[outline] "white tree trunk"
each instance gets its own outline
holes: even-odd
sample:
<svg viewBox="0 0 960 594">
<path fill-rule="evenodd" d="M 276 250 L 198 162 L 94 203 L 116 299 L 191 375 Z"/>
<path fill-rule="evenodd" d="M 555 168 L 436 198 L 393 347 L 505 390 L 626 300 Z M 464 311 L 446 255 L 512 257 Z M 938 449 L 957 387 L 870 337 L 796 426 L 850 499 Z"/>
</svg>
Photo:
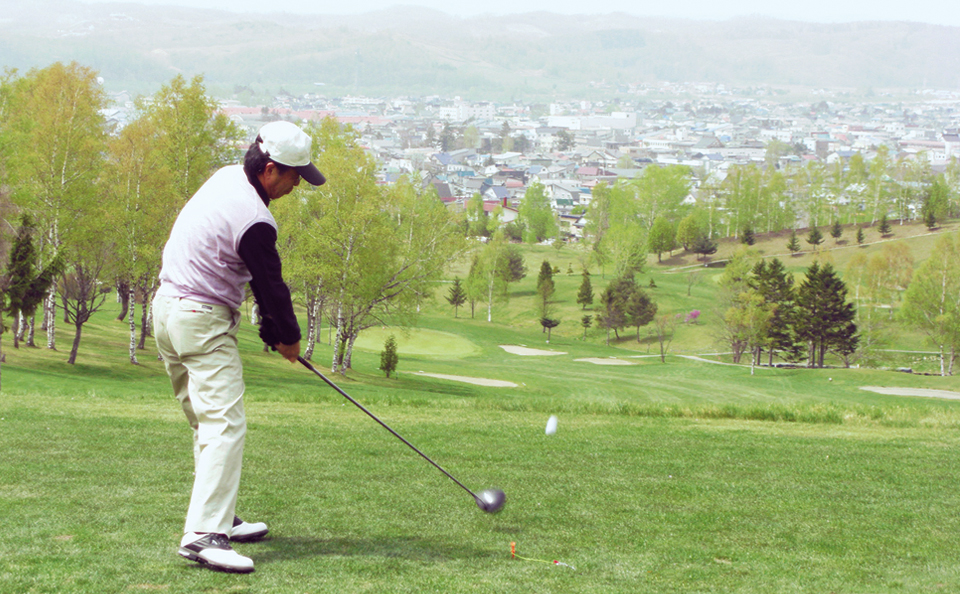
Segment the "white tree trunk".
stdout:
<svg viewBox="0 0 960 594">
<path fill-rule="evenodd" d="M 342 305 L 338 305 L 337 322 L 337 329 L 333 343 L 333 349 L 331 371 L 336 373 L 338 369 L 338 353 L 339 353 L 342 340 L 342 334 L 344 322 L 342 315 Z"/>
<path fill-rule="evenodd" d="M 25 336 L 27 329 L 27 320 L 25 316 L 22 311 L 18 312 L 17 327 L 17 341 L 15 342 L 20 342 L 24 341 Z"/>
<path fill-rule="evenodd" d="M 135 318 L 135 291 L 131 282 L 129 293 L 129 301 L 131 305 L 128 309 L 130 339 L 129 344 L 129 350 L 130 364 L 139 365 L 136 355 L 137 339 L 137 330 Z"/>
<path fill-rule="evenodd" d="M 54 288 L 51 288 L 47 298 L 46 307 L 48 315 L 46 331 L 47 333 L 47 348 L 50 350 L 56 350 L 56 337 L 55 333 L 56 327 L 56 293 Z"/>
<path fill-rule="evenodd" d="M 35 313 L 30 317 L 26 345 L 29 347 L 36 347 L 35 340 L 35 320 L 36 316 Z"/>
<path fill-rule="evenodd" d="M 344 359 L 344 366 L 343 364 L 344 371 L 351 368 L 351 364 L 352 352 L 355 341 L 357 337 L 356 335 L 352 335 L 349 339 L 347 348 Z"/>
</svg>

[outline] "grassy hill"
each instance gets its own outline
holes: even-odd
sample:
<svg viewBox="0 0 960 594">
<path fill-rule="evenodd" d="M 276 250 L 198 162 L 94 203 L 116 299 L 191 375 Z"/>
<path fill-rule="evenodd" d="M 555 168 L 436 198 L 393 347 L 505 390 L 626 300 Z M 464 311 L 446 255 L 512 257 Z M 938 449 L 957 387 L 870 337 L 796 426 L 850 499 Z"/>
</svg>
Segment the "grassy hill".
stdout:
<svg viewBox="0 0 960 594">
<path fill-rule="evenodd" d="M 665 363 L 646 354 L 651 345 L 628 337 L 608 347 L 595 331 L 583 341 L 574 297 L 579 281 L 579 252 L 574 248 L 524 247 L 530 272 L 487 322 L 484 316 L 455 315 L 442 298 L 425 307 L 418 329 L 374 328 L 358 340 L 353 372 L 334 381 L 471 488 L 502 487 L 508 502 L 498 515 L 482 514 L 467 495 L 306 370 L 262 351 L 254 325 L 241 327 L 248 421 L 240 514 L 270 524 L 270 538 L 236 547 L 256 562 L 256 572 L 245 577 L 205 571 L 175 555 L 193 475 L 189 431 L 152 347 L 140 353 L 140 366 L 128 364 L 126 324 L 116 320 L 117 305 L 111 303 L 86 326 L 77 365 L 66 364 L 72 329 L 60 323 L 57 350 L 4 347 L 0 416 L 0 512 L 7 526 L 0 544 L 0 592 L 73 594 L 135 591 L 317 593 L 368 592 L 609 592 L 771 594 L 815 592 L 917 593 L 960 589 L 960 564 L 956 556 L 959 400 L 886 395 L 860 389 L 866 385 L 960 391 L 960 379 L 865 369 L 756 369 L 680 357 L 713 351 L 710 306 L 717 269 L 678 252 L 643 273 L 658 285 L 651 292 L 664 310 L 702 309 L 702 324 L 680 329 Z M 564 321 L 548 345 L 532 313 L 532 288 L 543 257 L 560 266 L 557 297 Z M 383 338 L 395 332 L 401 347 L 399 374 L 389 380 L 376 370 Z M 908 242 L 918 262 L 934 240 L 917 227 L 895 227 L 895 240 Z M 425 374 L 504 380 L 515 387 L 490 387 Z M 763 238 L 755 247 L 767 255 L 782 253 L 785 237 Z M 551 351 L 550 355 L 513 355 L 502 344 Z M 873 245 L 829 252 L 841 270 L 848 251 L 881 249 Z M 324 370 L 332 349 L 321 343 L 313 360 Z M 686 297 L 686 280 L 691 269 L 704 274 Z M 548 416 L 559 417 L 556 435 L 544 435 Z M 791 270 L 801 272 L 810 255 L 790 259 Z M 920 340 L 898 330 L 904 348 Z M 608 280 L 593 270 L 596 289 Z M 714 262 L 736 247 L 725 243 Z"/>
<path fill-rule="evenodd" d="M 899 402 L 903 399 L 859 392 L 859 386 L 870 385 L 957 388 L 959 380 L 878 370 L 764 370 L 751 377 L 747 368 L 690 362 L 681 356 L 696 356 L 727 363 L 729 347 L 718 338 L 720 314 L 715 307 L 716 281 L 722 273 L 722 261 L 740 245 L 726 240 L 705 265 L 693 255 L 676 251 L 658 263 L 653 255 L 638 280 L 658 306 L 660 313 L 686 314 L 695 309 L 702 312 L 695 324 L 679 324 L 664 363 L 659 362 L 659 344 L 649 328 L 627 329 L 607 346 L 605 333 L 593 326 L 584 334 L 580 318 L 597 313 L 575 303 L 586 254 L 581 246 L 523 246 L 528 274 L 510 289 L 510 300 L 494 304 L 491 323 L 486 321 L 486 304 L 479 304 L 472 318 L 469 305 L 461 307 L 457 317 L 445 299 L 454 276 L 466 277 L 465 263 L 454 263 L 447 281 L 438 283 L 434 300 L 425 304 L 418 328 L 371 328 L 358 339 L 349 381 L 367 396 L 390 403 L 423 403 L 425 394 L 443 394 L 442 401 L 458 406 L 509 407 L 499 396 L 501 391 L 414 375 L 418 371 L 505 380 L 521 384 L 517 407 L 548 410 L 560 399 L 571 410 L 590 410 L 639 414 L 680 414 L 685 407 L 696 414 L 713 414 L 728 405 L 730 414 L 749 416 L 756 407 L 794 407 L 797 415 L 835 401 L 837 393 L 852 407 L 842 414 L 865 415 L 859 407 L 882 402 Z M 4 341 L 3 392 L 20 393 L 38 389 L 65 393 L 118 395 L 167 393 L 166 378 L 151 343 L 139 354 L 140 366 L 127 364 L 127 325 L 115 320 L 117 304 L 110 304 L 85 327 L 77 365 L 64 363 L 74 329 L 62 323 L 58 327 L 59 351 L 10 347 L 9 334 Z M 261 397 L 278 400 L 311 401 L 318 397 L 311 377 L 295 372 L 278 384 L 277 376 L 284 368 L 275 354 L 262 353 L 255 326 L 244 324 L 241 340 L 250 388 Z M 894 226 L 892 238 L 883 239 L 871 228 L 862 247 L 828 239 L 819 258 L 843 272 L 851 255 L 859 250 L 868 255 L 881 249 L 884 241 L 906 242 L 917 265 L 928 255 L 938 234 L 957 231 L 954 222 L 931 234 L 920 224 Z M 922 335 L 890 318 L 891 334 L 896 337 L 884 362 L 884 368 L 910 367 L 923 372 L 938 372 L 940 364 Z M 561 321 L 548 344 L 536 312 L 535 277 L 544 259 L 561 271 L 555 275 L 557 316 Z M 786 237 L 760 235 L 753 248 L 760 257 L 779 257 L 800 280 L 815 256 L 807 252 L 792 258 L 785 249 Z M 391 333 L 397 337 L 400 349 L 399 380 L 384 378 L 377 369 L 384 340 Z M 517 345 L 566 353 L 551 357 L 514 356 L 498 345 Z M 314 358 L 318 365 L 330 365 L 329 327 L 325 325 Z M 613 278 L 591 268 L 593 290 L 597 295 Z M 631 365 L 603 366 L 578 360 L 611 358 Z M 918 418 L 928 414 L 931 402 L 923 402 Z M 809 389 L 816 384 L 817 396 L 811 398 Z M 636 393 L 624 386 L 638 386 Z M 322 397 L 337 400 L 334 393 Z"/>
</svg>

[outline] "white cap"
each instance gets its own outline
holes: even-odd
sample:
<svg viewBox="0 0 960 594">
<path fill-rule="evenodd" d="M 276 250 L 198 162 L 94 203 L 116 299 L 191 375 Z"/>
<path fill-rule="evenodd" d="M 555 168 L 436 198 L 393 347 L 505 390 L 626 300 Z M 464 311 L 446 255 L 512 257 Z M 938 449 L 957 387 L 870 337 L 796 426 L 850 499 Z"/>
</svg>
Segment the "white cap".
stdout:
<svg viewBox="0 0 960 594">
<path fill-rule="evenodd" d="M 270 159 L 278 163 L 292 167 L 297 170 L 301 177 L 309 183 L 315 186 L 322 185 L 326 181 L 324 175 L 311 163 L 312 139 L 295 124 L 285 121 L 277 121 L 266 124 L 260 129 L 258 137 L 260 148 Z"/>
</svg>

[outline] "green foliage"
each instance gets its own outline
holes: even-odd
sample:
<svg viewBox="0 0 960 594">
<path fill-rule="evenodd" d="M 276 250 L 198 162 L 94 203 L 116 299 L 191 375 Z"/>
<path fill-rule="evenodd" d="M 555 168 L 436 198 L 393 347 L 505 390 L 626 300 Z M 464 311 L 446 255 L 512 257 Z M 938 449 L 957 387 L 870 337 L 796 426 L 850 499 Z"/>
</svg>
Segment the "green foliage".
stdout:
<svg viewBox="0 0 960 594">
<path fill-rule="evenodd" d="M 43 268 L 40 267 L 39 255 L 33 243 L 35 230 L 31 217 L 24 213 L 20 219 L 20 225 L 10 253 L 10 258 L 6 272 L 7 282 L 4 294 L 5 304 L 13 321 L 13 333 L 14 348 L 18 348 L 19 325 L 21 314 L 25 317 L 31 316 L 63 271 L 64 263 L 59 254 Z"/>
<path fill-rule="evenodd" d="M 380 365 L 378 369 L 383 370 L 388 379 L 392 372 L 396 371 L 399 359 L 397 348 L 397 343 L 395 337 L 391 334 L 385 341 L 383 350 L 380 356 Z"/>
<path fill-rule="evenodd" d="M 756 238 L 752 227 L 748 226 L 741 231 L 740 238 L 740 242 L 745 245 L 750 246 L 754 245 L 756 242 Z"/>
<path fill-rule="evenodd" d="M 676 232 L 674 227 L 665 217 L 661 216 L 654 221 L 648 237 L 649 252 L 657 254 L 658 262 L 662 262 L 661 257 L 662 252 L 674 249 L 676 242 Z"/>
<path fill-rule="evenodd" d="M 677 229 L 676 237 L 676 241 L 682 245 L 684 249 L 692 251 L 693 246 L 699 238 L 709 234 L 708 215 L 705 211 L 697 209 L 685 216 L 680 222 Z"/>
<path fill-rule="evenodd" d="M 448 302 L 455 308 L 455 319 L 457 316 L 459 306 L 462 306 L 467 300 L 467 293 L 463 286 L 459 277 L 455 277 L 453 284 L 450 288 L 448 296 L 446 298 Z"/>
<path fill-rule="evenodd" d="M 914 275 L 905 295 L 903 308 L 899 312 L 900 319 L 918 328 L 926 334 L 929 340 L 940 352 L 941 366 L 941 376 L 952 372 L 953 364 L 960 348 L 960 302 L 955 298 L 960 292 L 960 269 L 957 265 L 960 254 L 960 238 L 955 234 L 941 236 L 931 257 L 924 261 Z"/>
<path fill-rule="evenodd" d="M 646 229 L 652 229 L 657 219 L 662 217 L 672 222 L 681 218 L 684 214 L 682 204 L 690 192 L 690 168 L 679 165 L 672 165 L 667 167 L 653 166 L 645 168 L 639 178 L 617 184 L 619 190 L 628 195 L 638 218 Z"/>
<path fill-rule="evenodd" d="M 759 260 L 752 270 L 751 288 L 755 289 L 771 313 L 771 317 L 767 320 L 763 340 L 757 343 L 757 347 L 765 347 L 769 354 L 769 363 L 772 364 L 774 356 L 779 356 L 789 361 L 798 360 L 801 346 L 797 340 L 794 331 L 794 325 L 796 316 L 794 278 L 777 257 L 770 260 Z"/>
<path fill-rule="evenodd" d="M 695 239 L 691 246 L 691 250 L 698 255 L 698 259 L 702 259 L 717 252 L 719 246 L 717 242 L 713 240 L 707 235 L 701 235 Z"/>
<path fill-rule="evenodd" d="M 526 190 L 519 207 L 519 220 L 524 229 L 524 240 L 530 243 L 536 243 L 544 241 L 557 235 L 559 230 L 555 215 L 545 191 L 545 186 L 535 181 Z"/>
<path fill-rule="evenodd" d="M 592 325 L 593 316 L 589 315 L 584 315 L 581 319 L 581 325 L 584 331 L 583 338 L 586 339 L 586 335 L 587 331 Z"/>
<path fill-rule="evenodd" d="M 550 301 L 556 291 L 555 283 L 553 279 L 553 268 L 546 259 L 542 263 L 538 277 L 536 288 L 538 299 L 538 307 L 541 317 L 545 319 L 551 314 Z M 543 326 L 546 328 L 552 328 L 549 326 Z"/>
<path fill-rule="evenodd" d="M 547 342 L 549 342 L 551 337 L 552 329 L 558 326 L 562 322 L 558 319 L 556 319 L 543 316 L 545 317 L 541 317 L 539 321 L 541 325 L 546 331 L 548 335 Z"/>
<path fill-rule="evenodd" d="M 798 252 L 802 249 L 798 238 L 795 230 L 792 230 L 788 243 L 786 247 L 792 254 L 796 254 Z"/>
<path fill-rule="evenodd" d="M 468 235 L 478 237 L 489 237 L 492 232 L 489 216 L 484 208 L 484 202 L 482 197 L 479 193 L 475 193 L 467 203 L 467 219 L 469 223 L 468 230 Z"/>
<path fill-rule="evenodd" d="M 839 240 L 843 233 L 843 229 L 841 225 L 839 220 L 835 220 L 831 227 L 830 234 L 835 240 Z"/>
<path fill-rule="evenodd" d="M 846 360 L 856 349 L 858 339 L 857 334 L 857 327 L 854 321 L 856 313 L 854 305 L 846 301 L 847 290 L 846 286 L 830 264 L 821 265 L 814 263 L 808 268 L 805 279 L 797 289 L 797 313 L 795 325 L 795 331 L 799 340 L 810 344 L 809 365 L 815 367 L 823 367 L 827 351 L 834 352 Z"/>
<path fill-rule="evenodd" d="M 10 100 L 10 118 L 5 125 L 8 144 L 19 148 L 14 159 L 12 154 L 6 164 L 8 179 L 14 189 L 13 197 L 16 204 L 31 214 L 40 234 L 48 239 L 49 247 L 57 250 L 76 225 L 78 213 L 83 211 L 87 204 L 97 199 L 96 183 L 106 143 L 105 121 L 102 112 L 107 106 L 106 94 L 97 81 L 97 72 L 74 62 L 66 65 L 58 62 L 40 70 L 32 70 L 15 82 Z"/>
<path fill-rule="evenodd" d="M 219 108 L 219 103 L 207 94 L 203 75 L 193 76 L 188 85 L 185 78 L 178 74 L 155 94 L 150 101 L 139 101 L 137 107 L 156 132 L 156 147 L 167 170 L 173 173 L 172 184 L 175 195 L 184 200 L 188 200 L 206 180 L 213 171 L 226 164 L 237 161 L 238 153 L 236 145 L 242 136 L 241 131 Z"/>
<path fill-rule="evenodd" d="M 584 309 L 588 306 L 593 304 L 594 296 L 589 272 L 584 268 L 582 275 L 582 279 L 578 291 L 576 302 Z"/>
<path fill-rule="evenodd" d="M 541 265 L 538 275 L 537 282 L 537 290 L 539 291 L 541 286 L 547 281 L 552 281 L 553 275 L 553 266 L 550 265 L 549 261 L 544 260 Z"/>
<path fill-rule="evenodd" d="M 941 221 L 948 217 L 950 206 L 950 190 L 944 175 L 939 175 L 934 178 L 933 182 L 924 197 L 921 209 L 921 215 L 927 228 L 933 230 L 937 225 L 938 221 Z"/>
<path fill-rule="evenodd" d="M 881 218 L 878 226 L 878 230 L 881 235 L 884 236 L 891 234 L 891 227 L 888 219 L 885 213 Z"/>
<path fill-rule="evenodd" d="M 554 147 L 557 152 L 565 152 L 571 150 L 575 145 L 575 139 L 571 133 L 565 129 L 561 129 L 555 136 L 555 140 Z"/>
<path fill-rule="evenodd" d="M 638 287 L 632 276 L 618 278 L 611 282 L 600 295 L 600 306 L 596 315 L 598 324 L 607 330 L 609 344 L 609 331 L 613 330 L 619 340 L 619 329 L 629 326 L 637 327 L 637 341 L 640 341 L 639 328 L 651 322 L 657 311 L 657 305 L 651 301 L 644 291 Z"/>
<path fill-rule="evenodd" d="M 857 231 L 856 238 L 858 245 L 862 245 L 864 243 L 865 239 L 865 235 L 863 229 L 863 228 L 858 226 Z"/>
<path fill-rule="evenodd" d="M 647 232 L 639 217 L 639 203 L 635 197 L 636 186 L 621 183 L 611 188 L 602 182 L 594 189 L 588 216 L 588 223 L 585 232 L 601 265 L 608 262 L 613 264 L 614 274 L 618 276 L 640 272 L 644 264 L 646 253 Z"/>
<path fill-rule="evenodd" d="M 301 188 L 271 207 L 280 227 L 279 245 L 285 262 L 291 264 L 291 276 L 319 289 L 328 301 L 336 319 L 336 344 L 347 344 L 345 349 L 337 348 L 333 368 L 342 371 L 351 368 L 352 346 L 360 332 L 387 319 L 412 321 L 433 282 L 440 278 L 449 260 L 458 256 L 464 248 L 463 238 L 453 217 L 433 191 L 422 192 L 407 177 L 384 189 L 376 184 L 377 165 L 359 144 L 356 132 L 329 118 L 306 129 L 314 140 L 314 161 L 332 182 L 309 192 Z"/>
<path fill-rule="evenodd" d="M 814 226 L 811 229 L 806 239 L 807 243 L 808 243 L 815 247 L 820 245 L 824 240 L 823 235 L 819 228 Z"/>
<path fill-rule="evenodd" d="M 647 325 L 654 320 L 658 307 L 641 288 L 636 287 L 634 291 L 629 295 L 624 306 L 624 311 L 627 323 L 631 326 L 636 328 L 637 332 L 637 342 L 640 342 L 640 328 Z"/>
</svg>

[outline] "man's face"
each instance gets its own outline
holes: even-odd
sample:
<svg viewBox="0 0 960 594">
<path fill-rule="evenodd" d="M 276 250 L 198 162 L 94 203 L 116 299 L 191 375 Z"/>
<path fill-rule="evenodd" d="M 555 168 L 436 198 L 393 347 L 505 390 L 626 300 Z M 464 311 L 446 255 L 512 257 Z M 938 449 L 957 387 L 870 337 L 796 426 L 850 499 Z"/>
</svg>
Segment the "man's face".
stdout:
<svg viewBox="0 0 960 594">
<path fill-rule="evenodd" d="M 263 174 L 261 174 L 261 182 L 270 200 L 275 200 L 290 193 L 294 187 L 298 186 L 301 178 L 298 172 L 292 168 L 281 174 L 275 164 L 271 162 L 267 164 Z"/>
</svg>

